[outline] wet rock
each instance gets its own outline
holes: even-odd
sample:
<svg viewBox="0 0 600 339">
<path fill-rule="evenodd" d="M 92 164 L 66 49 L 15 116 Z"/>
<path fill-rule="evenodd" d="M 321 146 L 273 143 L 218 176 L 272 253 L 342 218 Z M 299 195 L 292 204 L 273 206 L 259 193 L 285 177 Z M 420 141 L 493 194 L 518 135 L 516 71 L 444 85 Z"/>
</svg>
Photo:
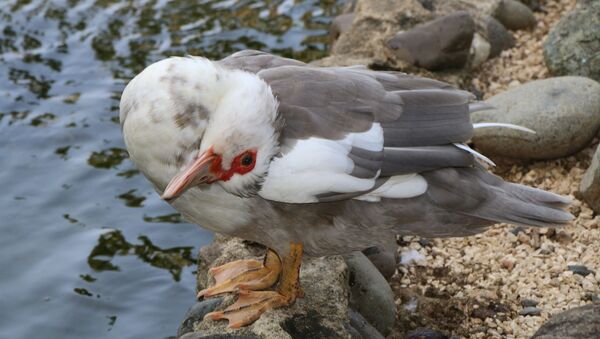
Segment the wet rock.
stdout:
<svg viewBox="0 0 600 339">
<path fill-rule="evenodd" d="M 490 49 L 489 58 L 493 58 L 497 56 L 504 50 L 514 47 L 516 41 L 512 34 L 497 20 L 491 16 L 487 16 L 482 19 L 484 30 L 483 34 L 490 43 Z"/>
<path fill-rule="evenodd" d="M 499 4 L 494 13 L 494 17 L 504 25 L 507 29 L 515 30 L 533 28 L 536 24 L 536 19 L 531 10 L 524 4 L 514 0 L 502 0 Z"/>
<path fill-rule="evenodd" d="M 582 276 L 586 276 L 592 273 L 593 275 L 594 271 L 588 269 L 586 266 L 582 265 L 568 265 L 568 269 L 575 274 L 581 275 Z"/>
<path fill-rule="evenodd" d="M 203 317 L 207 314 L 215 310 L 222 302 L 224 298 L 213 298 L 196 302 L 186 313 L 182 322 L 179 327 L 177 331 L 177 338 L 178 338 L 189 332 L 193 332 L 193 327 L 194 323 L 198 321 L 202 321 Z"/>
<path fill-rule="evenodd" d="M 349 274 L 349 282 L 351 294 L 350 303 L 351 308 L 357 311 L 372 325 L 383 335 L 388 335 L 395 321 L 396 308 L 393 293 L 387 281 L 362 252 L 354 252 L 345 256 Z"/>
<path fill-rule="evenodd" d="M 578 7 L 566 15 L 553 27 L 544 43 L 544 57 L 546 65 L 553 75 L 575 75 L 586 76 L 600 82 L 600 2 L 596 1 L 590 1 L 585 3 L 580 3 Z"/>
<path fill-rule="evenodd" d="M 418 329 L 408 332 L 404 337 L 404 339 L 448 339 L 449 337 L 438 331 L 431 329 Z"/>
<path fill-rule="evenodd" d="M 536 307 L 524 307 L 520 312 L 519 310 L 519 314 L 525 316 L 539 316 L 541 313 L 541 309 L 540 309 Z"/>
<path fill-rule="evenodd" d="M 409 64 L 431 70 L 437 70 L 462 67 L 467 62 L 475 28 L 475 23 L 468 12 L 463 11 L 450 14 L 414 28 L 405 32 L 401 32 L 386 42 L 386 45 L 390 50 L 394 57 Z"/>
<path fill-rule="evenodd" d="M 543 324 L 533 336 L 532 339 L 568 339 L 591 338 L 597 338 L 600 331 L 600 304 L 592 304 L 565 311 L 553 316 L 544 324 Z"/>
<path fill-rule="evenodd" d="M 202 320 L 194 322 L 193 326 L 195 332 L 186 334 L 182 338 L 190 339 L 186 336 L 194 335 L 199 338 L 222 335 L 246 336 L 263 339 L 316 337 L 339 338 L 346 338 L 350 336 L 349 331 L 344 325 L 349 322 L 349 303 L 348 270 L 343 258 L 338 255 L 324 258 L 305 258 L 300 273 L 301 284 L 304 290 L 304 298 L 298 298 L 293 306 L 271 310 L 265 313 L 254 323 L 241 329 L 227 329 L 227 321 Z M 203 289 L 212 283 L 207 273 L 208 269 L 234 260 L 255 258 L 261 259 L 264 254 L 264 248 L 256 244 L 238 239 L 216 235 L 213 243 L 201 249 L 198 268 L 198 289 Z M 235 296 L 227 294 L 216 310 L 223 309 L 235 301 Z"/>
<path fill-rule="evenodd" d="M 581 181 L 579 189 L 584 199 L 588 204 L 596 213 L 600 213 L 600 147 L 598 147 L 593 157 L 592 162 L 590 166 L 586 171 Z"/>
<path fill-rule="evenodd" d="M 330 39 L 330 48 L 333 48 L 335 42 L 340 36 L 342 34 L 348 31 L 352 25 L 355 18 L 355 13 L 347 13 L 338 16 L 333 19 L 330 29 L 329 33 Z"/>
<path fill-rule="evenodd" d="M 360 313 L 350 309 L 349 315 L 350 319 L 350 326 L 355 330 L 356 334 L 355 333 L 356 339 L 384 339 L 384 337 L 370 324 L 368 322 Z"/>
<path fill-rule="evenodd" d="M 540 303 L 536 300 L 530 299 L 523 299 L 521 300 L 521 304 L 524 308 L 531 307 L 535 307 Z"/>
<path fill-rule="evenodd" d="M 596 134 L 600 126 L 600 84 L 590 79 L 581 77 L 559 77 L 530 82 L 494 96 L 486 102 L 496 109 L 474 112 L 471 117 L 472 122 L 498 122 L 515 124 L 535 130 L 535 134 L 504 128 L 482 128 L 476 129 L 472 140 L 477 148 L 485 154 L 502 156 L 521 159 L 549 159 L 567 156 L 578 151 L 587 145 Z"/>
<path fill-rule="evenodd" d="M 387 281 L 392 277 L 395 272 L 398 261 L 398 255 L 396 249 L 397 245 L 393 243 L 386 246 L 381 245 L 368 248 L 362 251 L 364 255 L 368 258 L 379 271 L 383 276 Z"/>
</svg>

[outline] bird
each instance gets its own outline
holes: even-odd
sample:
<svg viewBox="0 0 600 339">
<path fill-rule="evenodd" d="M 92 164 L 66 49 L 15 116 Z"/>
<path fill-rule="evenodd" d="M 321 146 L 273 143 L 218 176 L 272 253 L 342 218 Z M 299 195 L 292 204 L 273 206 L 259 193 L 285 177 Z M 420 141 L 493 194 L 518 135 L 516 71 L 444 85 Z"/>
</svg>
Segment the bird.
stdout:
<svg viewBox="0 0 600 339">
<path fill-rule="evenodd" d="M 467 146 L 475 128 L 508 127 L 530 132 L 528 128 L 506 124 L 473 124 L 468 114 L 491 107 L 467 92 L 440 81 L 393 71 L 375 71 L 363 66 L 321 67 L 260 51 L 243 50 L 216 61 L 196 56 L 170 57 L 151 64 L 131 80 L 123 91 L 120 103 L 120 120 L 124 141 L 132 161 L 164 200 L 174 207 L 186 219 L 211 231 L 259 243 L 267 248 L 264 260 L 240 260 L 210 269 L 215 285 L 198 292 L 199 299 L 227 293 L 237 293 L 237 301 L 224 310 L 206 314 L 207 319 L 226 319 L 232 328 L 249 325 L 270 309 L 292 305 L 303 293 L 299 280 L 299 272 L 303 256 L 316 257 L 343 254 L 390 242 L 398 235 L 415 235 L 425 237 L 456 237 L 477 234 L 497 223 L 542 227 L 566 225 L 573 217 L 567 210 L 569 198 L 527 186 L 506 182 L 489 171 L 491 160 Z"/>
</svg>

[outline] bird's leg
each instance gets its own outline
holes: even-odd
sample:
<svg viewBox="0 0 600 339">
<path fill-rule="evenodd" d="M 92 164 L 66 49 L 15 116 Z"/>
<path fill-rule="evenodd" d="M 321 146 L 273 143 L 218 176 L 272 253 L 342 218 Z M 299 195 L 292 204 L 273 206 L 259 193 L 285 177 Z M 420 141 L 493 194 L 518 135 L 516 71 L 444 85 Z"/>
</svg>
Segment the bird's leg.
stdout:
<svg viewBox="0 0 600 339">
<path fill-rule="evenodd" d="M 238 260 L 216 267 L 210 269 L 209 271 L 215 279 L 215 286 L 203 290 L 198 293 L 198 297 L 209 297 L 214 295 L 242 290 L 258 290 L 267 288 L 272 286 L 276 283 L 281 271 L 281 261 L 276 253 L 272 250 L 268 249 L 263 261 L 253 260 Z"/>
<path fill-rule="evenodd" d="M 299 281 L 299 273 L 302 256 L 302 244 L 291 243 L 290 252 L 287 256 L 283 257 L 282 264 L 283 264 L 281 277 L 278 285 L 275 291 L 251 291 L 241 290 L 237 301 L 223 311 L 214 312 L 208 313 L 205 317 L 213 320 L 224 319 L 228 319 L 230 328 L 237 328 L 251 324 L 255 321 L 266 311 L 275 308 L 292 305 L 298 297 L 304 296 Z"/>
</svg>

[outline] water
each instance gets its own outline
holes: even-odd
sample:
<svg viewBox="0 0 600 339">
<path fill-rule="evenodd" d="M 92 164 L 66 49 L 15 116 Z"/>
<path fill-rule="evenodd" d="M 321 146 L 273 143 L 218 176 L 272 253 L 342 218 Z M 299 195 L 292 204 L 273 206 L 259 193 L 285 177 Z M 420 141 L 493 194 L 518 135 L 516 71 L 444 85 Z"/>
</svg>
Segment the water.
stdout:
<svg viewBox="0 0 600 339">
<path fill-rule="evenodd" d="M 194 54 L 218 58 L 244 48 L 261 49 L 308 61 L 326 55 L 326 28 L 340 5 L 335 2 L 295 1 L 132 1 L 90 0 L 48 1 L 38 0 L 2 1 L 0 6 L 0 216 L 0 338 L 165 338 L 173 336 L 185 311 L 194 301 L 194 259 L 200 246 L 207 244 L 212 237 L 208 232 L 183 221 L 174 210 L 161 201 L 127 158 L 118 123 L 118 102 L 120 93 L 129 79 L 148 64 L 170 55 Z"/>
</svg>

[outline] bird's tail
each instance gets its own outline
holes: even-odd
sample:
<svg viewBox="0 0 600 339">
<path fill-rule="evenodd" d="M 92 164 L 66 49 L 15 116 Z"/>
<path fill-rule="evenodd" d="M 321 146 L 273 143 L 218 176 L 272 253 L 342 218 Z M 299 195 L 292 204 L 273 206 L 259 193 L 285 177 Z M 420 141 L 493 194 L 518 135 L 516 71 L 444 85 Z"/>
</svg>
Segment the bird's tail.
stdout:
<svg viewBox="0 0 600 339">
<path fill-rule="evenodd" d="M 450 168 L 430 172 L 424 175 L 429 185 L 428 194 L 430 199 L 439 207 L 452 210 L 463 215 L 491 221 L 522 225 L 543 227 L 548 226 L 559 226 L 568 223 L 574 217 L 564 209 L 570 204 L 570 199 L 550 192 L 518 184 L 506 182 L 500 178 L 479 168 Z"/>
</svg>

